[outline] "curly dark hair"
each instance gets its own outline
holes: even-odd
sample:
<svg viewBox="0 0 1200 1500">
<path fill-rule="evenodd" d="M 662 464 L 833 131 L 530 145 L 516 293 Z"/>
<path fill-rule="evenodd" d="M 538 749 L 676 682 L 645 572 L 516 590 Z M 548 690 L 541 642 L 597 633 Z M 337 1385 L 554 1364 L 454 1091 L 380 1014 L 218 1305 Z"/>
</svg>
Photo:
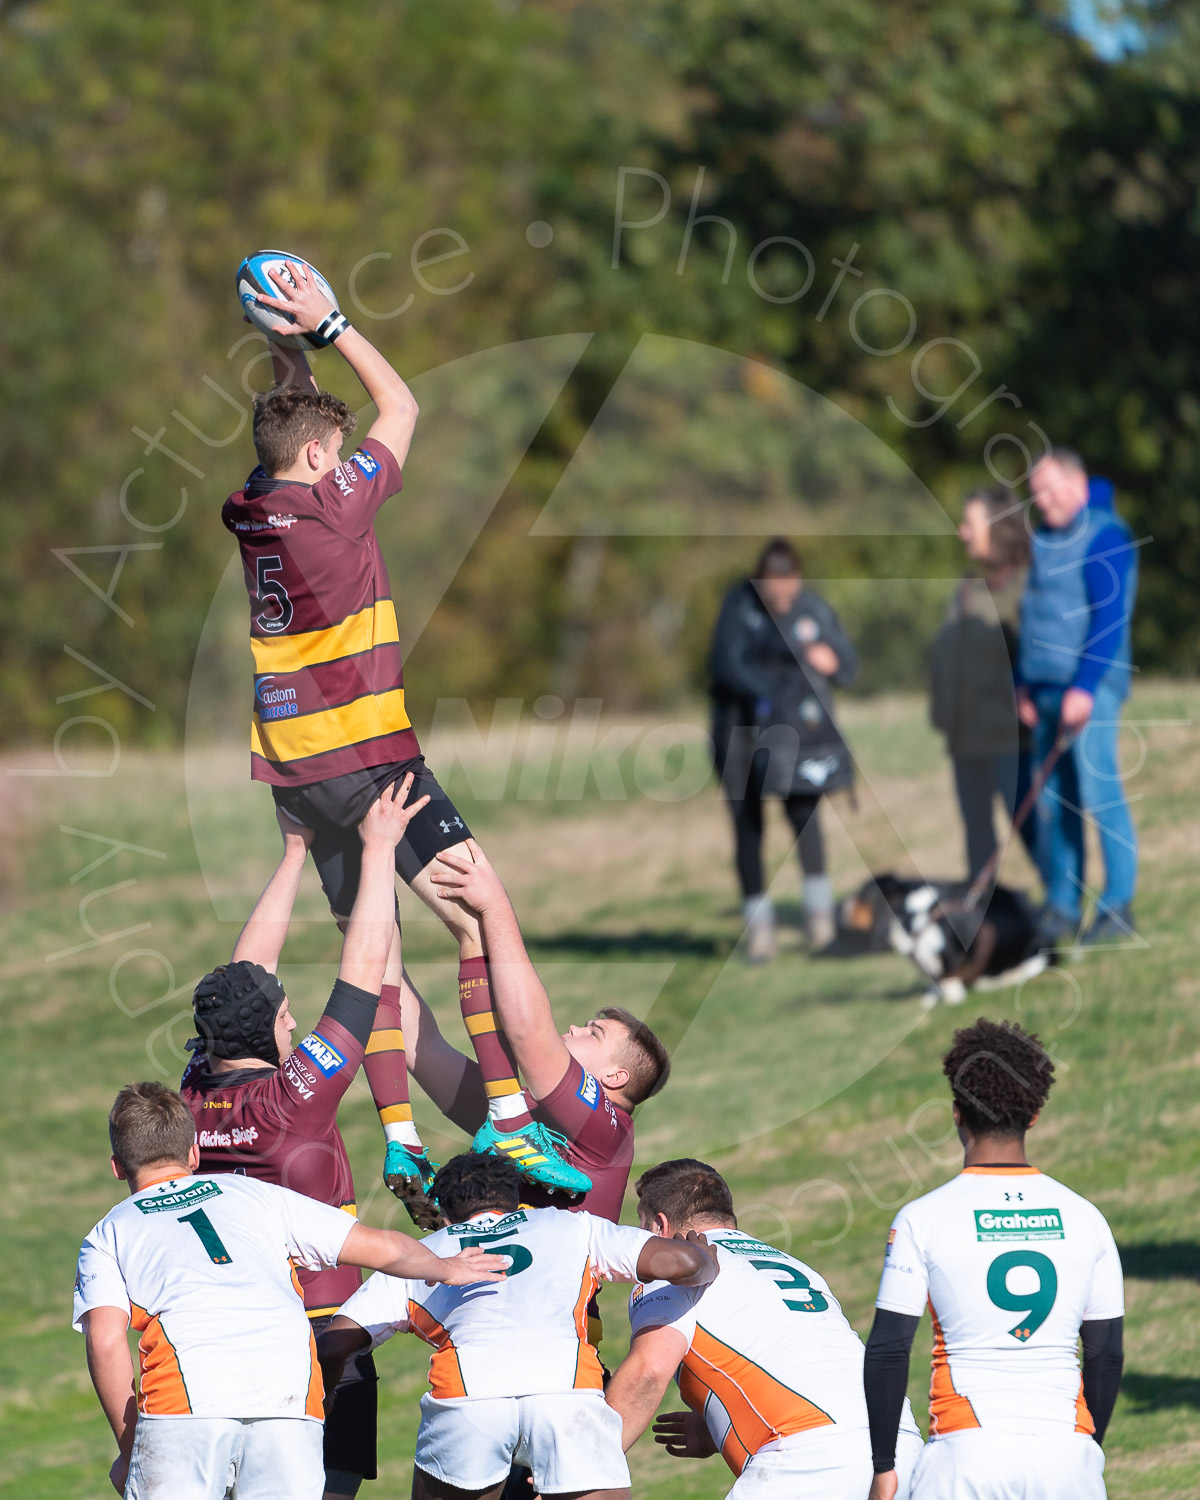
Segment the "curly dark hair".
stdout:
<svg viewBox="0 0 1200 1500">
<path fill-rule="evenodd" d="M 1015 1023 L 990 1021 L 980 1016 L 974 1025 L 955 1031 L 952 1046 L 943 1059 L 943 1071 L 950 1083 L 953 1099 L 964 1123 L 974 1136 L 1023 1137 L 1034 1116 L 1043 1108 L 1054 1081 L 1054 1064 L 1035 1034 L 1028 1033 Z"/>
<path fill-rule="evenodd" d="M 508 1158 L 488 1153 L 467 1152 L 454 1157 L 439 1170 L 431 1183 L 430 1194 L 449 1224 L 463 1223 L 474 1214 L 487 1211 L 506 1213 L 516 1211 L 520 1205 L 520 1176 L 515 1165 Z"/>
</svg>

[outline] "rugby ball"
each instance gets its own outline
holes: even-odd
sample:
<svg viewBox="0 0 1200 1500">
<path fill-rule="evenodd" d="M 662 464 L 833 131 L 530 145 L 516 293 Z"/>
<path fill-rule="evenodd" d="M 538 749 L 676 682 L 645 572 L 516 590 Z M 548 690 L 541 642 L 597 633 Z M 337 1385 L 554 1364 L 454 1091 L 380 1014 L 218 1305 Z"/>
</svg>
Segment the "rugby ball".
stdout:
<svg viewBox="0 0 1200 1500">
<path fill-rule="evenodd" d="M 287 331 L 294 321 L 290 315 L 259 303 L 262 296 L 277 297 L 279 292 L 269 273 L 273 274 L 286 285 L 296 284 L 286 265 L 289 260 L 306 271 L 330 302 L 334 310 L 340 310 L 334 292 L 323 276 L 299 255 L 276 250 L 263 250 L 245 258 L 238 267 L 236 279 L 237 293 L 243 312 L 252 324 L 274 342 L 288 348 L 310 350 L 326 347 L 328 342 L 311 333 L 292 334 Z"/>
</svg>

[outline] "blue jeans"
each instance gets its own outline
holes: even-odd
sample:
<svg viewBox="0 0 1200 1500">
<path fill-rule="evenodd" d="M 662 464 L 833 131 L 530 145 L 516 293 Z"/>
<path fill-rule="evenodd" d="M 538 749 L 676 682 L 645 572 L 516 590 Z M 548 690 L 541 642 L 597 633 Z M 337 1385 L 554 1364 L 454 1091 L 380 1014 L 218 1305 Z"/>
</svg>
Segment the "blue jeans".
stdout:
<svg viewBox="0 0 1200 1500">
<path fill-rule="evenodd" d="M 1096 693 L 1092 716 L 1085 729 L 1054 767 L 1035 809 L 1040 822 L 1039 843 L 1050 905 L 1067 917 L 1079 918 L 1084 888 L 1084 813 L 1095 823 L 1104 860 L 1105 880 L 1100 899 L 1104 907 L 1113 910 L 1127 906 L 1134 898 L 1137 876 L 1137 839 L 1121 780 L 1118 759 L 1118 737 L 1122 701 L 1117 692 L 1102 684 Z M 1038 713 L 1034 747 L 1035 766 L 1043 765 L 1055 742 L 1063 690 L 1043 688 L 1032 692 Z"/>
</svg>

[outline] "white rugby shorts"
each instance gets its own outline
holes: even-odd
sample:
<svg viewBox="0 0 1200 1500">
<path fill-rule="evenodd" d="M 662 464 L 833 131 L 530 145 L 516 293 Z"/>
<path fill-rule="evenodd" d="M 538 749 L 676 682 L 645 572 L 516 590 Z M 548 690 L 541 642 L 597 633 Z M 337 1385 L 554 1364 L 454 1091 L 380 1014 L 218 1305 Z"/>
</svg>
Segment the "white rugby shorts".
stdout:
<svg viewBox="0 0 1200 1500">
<path fill-rule="evenodd" d="M 1103 1451 L 1090 1435 L 1070 1433 L 1050 1437 L 967 1429 L 927 1443 L 912 1480 L 911 1500 L 1105 1500 Z"/>
<path fill-rule="evenodd" d="M 752 1456 L 729 1492 L 726 1500 L 865 1500 L 873 1478 L 869 1433 L 865 1430 L 803 1433 Z"/>
<path fill-rule="evenodd" d="M 531 1495 L 627 1488 L 631 1480 L 622 1447 L 622 1421 L 598 1391 L 574 1391 L 507 1398 L 458 1398 L 439 1401 L 428 1393 L 421 1398 L 421 1420 L 415 1455 L 416 1466 L 451 1486 L 467 1490 L 483 1490 L 504 1480 L 515 1462 L 530 1467 L 534 1481 Z"/>
<path fill-rule="evenodd" d="M 124 1500 L 223 1500 L 227 1494 L 234 1500 L 320 1500 L 324 1485 L 321 1422 L 306 1418 L 223 1419 L 182 1415 L 138 1417 Z"/>
<path fill-rule="evenodd" d="M 910 1500 L 912 1478 L 925 1446 L 924 1442 L 918 1433 L 902 1429 L 897 1434 L 895 1465 L 898 1480 L 898 1485 L 895 1500 Z"/>
</svg>

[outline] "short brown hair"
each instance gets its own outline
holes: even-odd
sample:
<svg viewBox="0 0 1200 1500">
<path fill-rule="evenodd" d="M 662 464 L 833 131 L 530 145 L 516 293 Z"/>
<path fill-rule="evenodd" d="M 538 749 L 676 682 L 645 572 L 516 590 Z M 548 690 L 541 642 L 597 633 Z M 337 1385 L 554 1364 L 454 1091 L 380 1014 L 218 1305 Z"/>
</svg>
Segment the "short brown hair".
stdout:
<svg viewBox="0 0 1200 1500">
<path fill-rule="evenodd" d="M 297 459 L 302 449 L 314 439 L 326 443 L 335 431 L 340 430 L 344 437 L 351 436 L 357 425 L 357 418 L 346 403 L 328 392 L 316 391 L 300 386 L 278 386 L 254 397 L 253 440 L 260 463 L 267 474 L 273 476 L 286 471 Z"/>
<path fill-rule="evenodd" d="M 653 1167 L 639 1177 L 635 1185 L 640 1207 L 653 1219 L 661 1213 L 676 1230 L 698 1220 L 717 1219 L 736 1229 L 737 1223 L 731 1192 L 723 1177 L 714 1167 L 695 1159 L 674 1159 Z"/>
<path fill-rule="evenodd" d="M 994 485 L 971 490 L 964 499 L 964 507 L 973 502 L 981 503 L 985 508 L 989 533 L 990 558 L 999 566 L 1025 567 L 1029 564 L 1031 552 L 1030 532 L 1024 505 L 1006 486 Z"/>
<path fill-rule="evenodd" d="M 125 1086 L 119 1093 L 109 1114 L 109 1132 L 112 1154 L 127 1177 L 131 1178 L 142 1168 L 161 1162 L 187 1162 L 189 1152 L 196 1140 L 195 1122 L 190 1110 L 179 1093 L 156 1081 L 146 1081 Z"/>
<path fill-rule="evenodd" d="M 596 1014 L 598 1019 L 617 1021 L 628 1033 L 627 1045 L 623 1050 L 623 1061 L 629 1075 L 629 1080 L 622 1091 L 635 1107 L 656 1094 L 665 1086 L 670 1074 L 670 1057 L 665 1045 L 646 1024 L 625 1008 L 617 1006 L 601 1008 Z"/>
</svg>

